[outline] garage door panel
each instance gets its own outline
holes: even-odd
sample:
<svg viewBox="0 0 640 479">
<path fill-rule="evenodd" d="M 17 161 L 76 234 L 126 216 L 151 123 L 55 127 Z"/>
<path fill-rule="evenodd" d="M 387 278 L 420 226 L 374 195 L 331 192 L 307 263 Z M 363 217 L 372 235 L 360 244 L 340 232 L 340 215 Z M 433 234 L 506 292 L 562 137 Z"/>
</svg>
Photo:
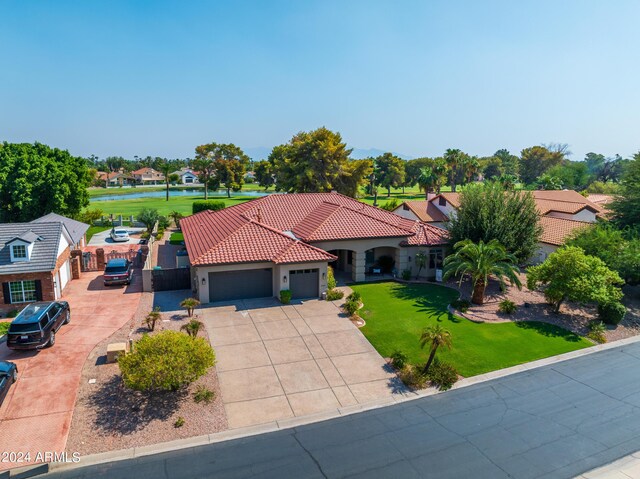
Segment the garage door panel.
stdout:
<svg viewBox="0 0 640 479">
<path fill-rule="evenodd" d="M 273 296 L 273 276 L 272 269 L 254 269 L 250 270 L 245 270 L 221 272 L 213 272 L 209 273 L 209 299 L 211 302 L 265 297 L 269 297 Z"/>
<path fill-rule="evenodd" d="M 305 270 L 290 270 L 289 275 L 292 298 L 317 298 L 319 295 L 319 269 L 307 269 Z"/>
</svg>

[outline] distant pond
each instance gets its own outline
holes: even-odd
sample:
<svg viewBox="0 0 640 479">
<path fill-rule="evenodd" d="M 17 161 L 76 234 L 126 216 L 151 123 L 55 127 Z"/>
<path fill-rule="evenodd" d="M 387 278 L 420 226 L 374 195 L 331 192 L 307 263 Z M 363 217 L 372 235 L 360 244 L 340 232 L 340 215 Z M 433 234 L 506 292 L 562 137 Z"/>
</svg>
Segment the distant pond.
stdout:
<svg viewBox="0 0 640 479">
<path fill-rule="evenodd" d="M 96 196 L 91 198 L 91 202 L 124 200 L 133 199 L 144 198 L 165 197 L 167 191 L 141 191 L 141 192 L 113 195 Z M 204 189 L 182 189 L 178 190 L 170 189 L 170 197 L 183 196 L 197 196 L 204 197 Z M 265 196 L 269 194 L 264 192 L 256 191 L 248 191 L 244 192 L 232 192 L 232 196 L 259 197 Z M 226 197 L 227 193 L 226 190 L 219 190 L 217 191 L 209 191 L 208 194 L 211 197 Z"/>
</svg>

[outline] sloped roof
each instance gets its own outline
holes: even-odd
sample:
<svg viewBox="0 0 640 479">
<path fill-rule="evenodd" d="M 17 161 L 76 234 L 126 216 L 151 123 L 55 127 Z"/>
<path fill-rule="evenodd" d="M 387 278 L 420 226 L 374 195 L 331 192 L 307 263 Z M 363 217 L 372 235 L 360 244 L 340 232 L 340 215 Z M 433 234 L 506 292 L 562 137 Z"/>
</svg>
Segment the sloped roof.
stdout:
<svg viewBox="0 0 640 479">
<path fill-rule="evenodd" d="M 614 196 L 613 195 L 601 194 L 590 194 L 587 198 L 589 201 L 599 206 L 603 207 L 605 206 L 614 200 Z"/>
<path fill-rule="evenodd" d="M 558 246 L 563 245 L 570 235 L 579 229 L 593 226 L 595 223 L 584 222 L 548 216 L 542 216 L 540 219 L 540 223 L 543 229 L 540 242 Z"/>
<path fill-rule="evenodd" d="M 63 224 L 68 232 L 73 244 L 77 244 L 87 232 L 89 225 L 55 213 L 50 213 L 42 217 L 32 221 L 31 223 L 36 223 L 59 222 Z"/>
<path fill-rule="evenodd" d="M 35 223 L 0 223 L 0 275 L 10 274 L 52 271 L 56 265 L 59 242 L 62 235 L 64 226 L 61 222 L 43 222 Z M 37 237 L 34 242 L 33 249 L 29 261 L 11 262 L 9 242 L 27 234 L 31 237 Z"/>
<path fill-rule="evenodd" d="M 403 218 L 393 213 L 367 205 L 348 197 L 335 193 L 310 193 L 306 194 L 279 194 L 270 195 L 217 211 L 205 211 L 181 220 L 186 245 L 192 264 L 197 265 L 271 261 L 277 264 L 311 261 L 332 261 L 334 256 L 307 243 L 326 241 L 397 237 L 406 240 L 417 235 L 421 238 L 415 244 L 426 244 L 430 241 L 440 241 L 444 231 L 430 224 L 426 230 L 418 228 L 419 222 Z"/>
<path fill-rule="evenodd" d="M 20 240 L 27 243 L 33 243 L 38 240 L 40 239 L 39 235 L 33 232 L 33 230 L 27 230 L 29 231 L 25 231 L 19 235 L 12 239 L 6 242 L 6 244 L 8 244 L 14 241 L 19 240 Z"/>
<path fill-rule="evenodd" d="M 401 243 L 402 245 L 409 246 L 430 246 L 443 245 L 447 244 L 449 240 L 449 236 L 447 231 L 441 228 L 439 228 L 427 223 L 416 222 L 414 231 L 417 233 Z"/>
<path fill-rule="evenodd" d="M 438 209 L 431 201 L 423 200 L 411 200 L 409 201 L 405 201 L 401 206 L 405 205 L 417 216 L 419 220 L 426 222 L 443 222 L 447 221 L 447 216 Z"/>
</svg>

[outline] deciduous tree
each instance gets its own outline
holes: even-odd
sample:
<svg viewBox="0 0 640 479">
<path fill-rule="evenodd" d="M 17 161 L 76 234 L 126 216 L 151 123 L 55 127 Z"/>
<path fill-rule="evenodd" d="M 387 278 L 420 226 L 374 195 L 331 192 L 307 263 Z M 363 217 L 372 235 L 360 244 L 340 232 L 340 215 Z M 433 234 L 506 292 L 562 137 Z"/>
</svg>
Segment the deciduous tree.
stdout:
<svg viewBox="0 0 640 479">
<path fill-rule="evenodd" d="M 387 152 L 374 159 L 376 171 L 376 184 L 387 189 L 387 196 L 389 197 L 391 193 L 391 188 L 398 188 L 404 184 L 405 174 L 405 165 L 403 160 Z"/>
<path fill-rule="evenodd" d="M 615 222 L 622 227 L 640 228 L 640 151 L 634 155 L 633 159 L 626 167 L 621 182 L 621 195 L 616 198 L 610 207 L 614 212 Z"/>
<path fill-rule="evenodd" d="M 534 147 L 523 149 L 521 153 L 520 164 L 520 177 L 525 184 L 532 184 L 545 172 L 552 167 L 561 163 L 564 158 L 564 154 L 558 151 L 553 152 L 542 146 L 534 146 Z"/>
</svg>

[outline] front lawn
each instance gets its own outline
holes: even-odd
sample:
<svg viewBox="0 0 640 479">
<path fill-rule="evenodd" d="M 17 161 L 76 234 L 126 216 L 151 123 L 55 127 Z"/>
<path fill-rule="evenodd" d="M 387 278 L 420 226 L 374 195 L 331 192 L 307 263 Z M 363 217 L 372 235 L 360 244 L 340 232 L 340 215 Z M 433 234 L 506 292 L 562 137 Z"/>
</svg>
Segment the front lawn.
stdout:
<svg viewBox="0 0 640 479">
<path fill-rule="evenodd" d="M 184 243 L 184 237 L 182 232 L 172 232 L 170 236 L 170 244 L 173 245 L 183 245 Z"/>
<path fill-rule="evenodd" d="M 0 337 L 7 333 L 8 330 L 10 325 L 11 321 L 2 321 L 4 322 L 0 322 Z"/>
<path fill-rule="evenodd" d="M 359 313 L 367 323 L 361 330 L 382 356 L 388 357 L 396 350 L 402 351 L 413 364 L 425 363 L 428 355 L 428 347 L 420 349 L 419 336 L 426 326 L 438 323 L 451 332 L 453 343 L 452 350 L 440 349 L 437 356 L 453 364 L 461 375 L 468 377 L 583 348 L 593 345 L 589 341 L 561 328 L 542 322 L 475 323 L 466 319 L 454 316 L 447 311 L 447 305 L 458 297 L 458 293 L 451 288 L 429 284 L 402 284 L 393 282 L 355 284 L 352 288 L 361 293 L 364 306 Z"/>
<path fill-rule="evenodd" d="M 111 227 L 109 226 L 90 226 L 87 231 L 86 236 L 86 240 L 87 244 L 88 244 L 93 236 L 97 233 L 98 233 L 111 229 Z"/>
</svg>

